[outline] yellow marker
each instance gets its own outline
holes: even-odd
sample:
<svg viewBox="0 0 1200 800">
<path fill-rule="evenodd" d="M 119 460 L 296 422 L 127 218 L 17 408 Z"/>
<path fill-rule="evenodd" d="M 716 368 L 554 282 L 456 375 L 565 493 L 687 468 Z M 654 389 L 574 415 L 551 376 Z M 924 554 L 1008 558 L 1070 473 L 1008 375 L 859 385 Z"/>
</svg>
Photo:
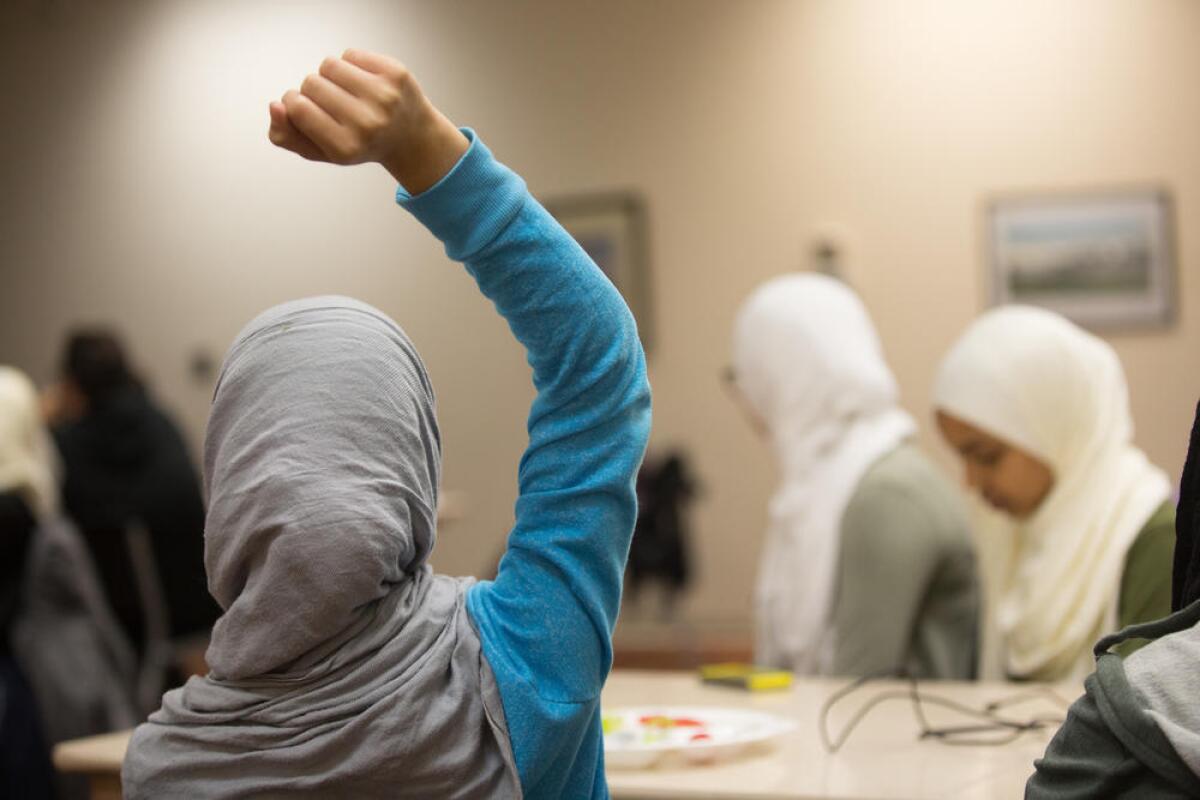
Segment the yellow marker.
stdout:
<svg viewBox="0 0 1200 800">
<path fill-rule="evenodd" d="M 700 671 L 702 681 L 710 684 L 736 687 L 752 691 L 766 691 L 787 689 L 791 687 L 794 678 L 791 672 L 743 663 L 720 663 L 701 666 Z"/>
</svg>

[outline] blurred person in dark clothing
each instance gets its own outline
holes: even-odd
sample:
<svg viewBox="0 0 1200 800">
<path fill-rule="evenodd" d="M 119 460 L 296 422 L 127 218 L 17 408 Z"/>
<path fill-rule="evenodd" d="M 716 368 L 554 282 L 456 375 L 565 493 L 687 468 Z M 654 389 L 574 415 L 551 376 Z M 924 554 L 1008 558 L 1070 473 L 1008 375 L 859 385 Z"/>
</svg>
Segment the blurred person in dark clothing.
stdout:
<svg viewBox="0 0 1200 800">
<path fill-rule="evenodd" d="M 107 604 L 86 549 L 72 525 L 61 515 L 51 444 L 38 412 L 36 391 L 27 377 L 16 369 L 0 366 L 0 797 L 49 797 L 50 763 L 48 745 L 128 727 L 138 720 L 133 697 L 135 669 L 133 654 Z M 81 776 L 59 775 L 56 787 L 60 798 L 87 797 L 87 781 Z"/>
<path fill-rule="evenodd" d="M 27 679 L 12 653 L 11 635 L 19 607 L 24 566 L 36 526 L 35 520 L 27 505 L 16 492 L 0 490 L 0 797 L 53 797 L 52 776 L 48 749 L 38 716 L 37 705 Z"/>
<path fill-rule="evenodd" d="M 62 363 L 62 381 L 47 412 L 64 467 L 63 500 L 66 512 L 80 529 L 98 567 L 107 596 L 122 626 L 143 657 L 157 635 L 175 639 L 206 635 L 220 611 L 207 592 L 203 561 L 204 507 L 196 473 L 177 426 L 157 407 L 130 366 L 119 340 L 110 331 L 95 329 L 74 332 L 67 341 Z"/>
</svg>

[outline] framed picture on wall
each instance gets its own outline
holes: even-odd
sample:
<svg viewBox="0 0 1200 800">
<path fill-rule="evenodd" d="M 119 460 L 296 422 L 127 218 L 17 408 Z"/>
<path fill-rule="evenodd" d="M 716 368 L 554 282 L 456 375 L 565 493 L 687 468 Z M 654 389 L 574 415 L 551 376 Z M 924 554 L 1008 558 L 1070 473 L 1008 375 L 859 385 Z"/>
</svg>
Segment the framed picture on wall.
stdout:
<svg viewBox="0 0 1200 800">
<path fill-rule="evenodd" d="M 630 192 L 612 192 L 571 196 L 553 199 L 545 203 L 547 209 L 584 249 L 621 293 L 636 319 L 644 348 L 650 352 L 652 315 L 646 233 L 647 226 L 645 206 L 640 197 Z"/>
<path fill-rule="evenodd" d="M 989 204 L 987 216 L 992 304 L 1019 303 L 1037 305 L 1056 311 L 1091 329 L 1166 327 L 1173 321 L 1175 309 L 1175 274 L 1170 197 L 1161 189 L 1127 190 L 998 198 Z"/>
</svg>

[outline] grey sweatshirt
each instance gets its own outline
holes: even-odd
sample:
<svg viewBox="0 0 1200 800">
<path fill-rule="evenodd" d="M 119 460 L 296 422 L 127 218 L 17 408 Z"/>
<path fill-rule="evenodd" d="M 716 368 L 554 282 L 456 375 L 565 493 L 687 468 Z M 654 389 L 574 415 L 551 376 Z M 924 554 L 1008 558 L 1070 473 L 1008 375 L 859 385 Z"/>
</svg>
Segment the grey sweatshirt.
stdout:
<svg viewBox="0 0 1200 800">
<path fill-rule="evenodd" d="M 1026 787 L 1026 800 L 1058 800 L 1092 798 L 1154 798 L 1158 800 L 1200 797 L 1200 707 L 1195 702 L 1200 681 L 1200 600 L 1165 619 L 1132 627 L 1104 639 L 1096 647 L 1097 669 L 1085 682 L 1086 694 L 1073 704 L 1065 723 L 1050 744 Z M 1135 637 L 1152 641 L 1125 660 L 1110 650 Z"/>
</svg>

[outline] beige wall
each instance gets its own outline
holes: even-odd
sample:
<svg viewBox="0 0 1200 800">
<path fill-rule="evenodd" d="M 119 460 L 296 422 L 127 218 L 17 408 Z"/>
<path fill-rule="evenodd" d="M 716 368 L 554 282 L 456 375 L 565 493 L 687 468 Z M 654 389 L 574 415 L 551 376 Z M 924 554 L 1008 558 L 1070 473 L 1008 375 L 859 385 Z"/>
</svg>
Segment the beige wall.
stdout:
<svg viewBox="0 0 1200 800">
<path fill-rule="evenodd" d="M 446 572 L 480 571 L 500 547 L 509 522 L 530 388 L 524 359 L 489 306 L 427 236 L 389 204 L 390 183 L 379 171 L 316 167 L 273 151 L 265 141 L 266 103 L 329 54 L 353 43 L 404 57 L 452 119 L 474 126 L 541 196 L 630 186 L 644 193 L 650 209 L 657 326 L 652 368 L 656 402 L 655 446 L 687 447 L 707 488 L 694 517 L 703 579 L 686 610 L 695 620 L 747 620 L 766 501 L 774 480 L 768 452 L 744 427 L 716 381 L 737 303 L 754 284 L 804 263 L 814 232 L 834 226 L 848 244 L 848 274 L 874 313 L 909 406 L 928 428 L 928 389 L 939 355 L 983 304 L 980 206 L 991 193 L 1151 182 L 1169 186 L 1177 201 L 1181 315 L 1170 332 L 1113 337 L 1130 375 L 1139 440 L 1156 461 L 1176 473 L 1200 380 L 1197 369 L 1200 233 L 1200 4 L 1190 0 L 912 0 L 521 2 L 107 2 L 19 0 L 0 9 L 0 89 L 6 101 L 0 205 L 0 359 L 49 378 L 61 333 L 76 320 L 117 320 L 159 393 L 200 441 L 210 386 L 189 380 L 186 358 L 197 347 L 220 354 L 243 322 L 264 306 L 288 298 L 328 290 L 361 296 L 395 315 L 417 340 L 436 382 L 445 437 L 446 485 L 468 492 L 471 517 L 443 534 L 435 560 Z"/>
</svg>

